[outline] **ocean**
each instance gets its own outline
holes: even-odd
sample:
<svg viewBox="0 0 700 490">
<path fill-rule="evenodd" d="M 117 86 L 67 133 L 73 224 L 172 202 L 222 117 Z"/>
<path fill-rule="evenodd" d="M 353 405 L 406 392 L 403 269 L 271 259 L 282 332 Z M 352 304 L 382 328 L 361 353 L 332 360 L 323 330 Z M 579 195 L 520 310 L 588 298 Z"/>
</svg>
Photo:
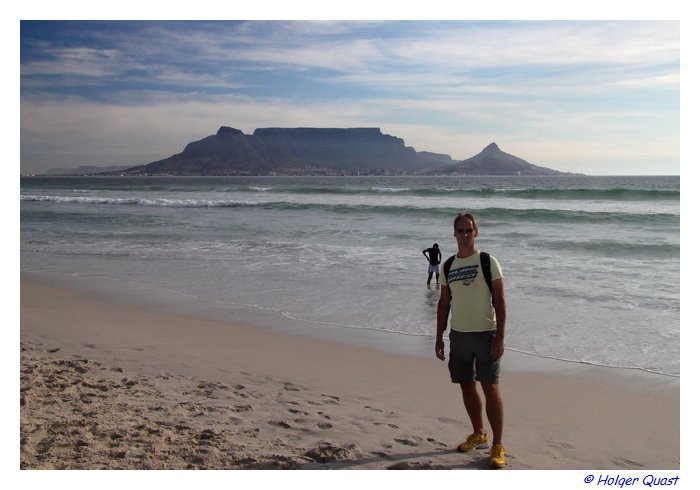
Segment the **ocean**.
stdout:
<svg viewBox="0 0 700 490">
<path fill-rule="evenodd" d="M 289 329 L 291 333 L 348 339 L 382 349 L 389 345 L 413 343 L 431 356 L 439 289 L 426 285 L 427 263 L 421 251 L 438 242 L 445 259 L 456 251 L 451 222 L 458 212 L 472 212 L 479 220 L 478 248 L 494 255 L 503 267 L 508 309 L 506 348 L 535 356 L 649 372 L 680 378 L 680 177 L 600 177 L 567 175 L 539 177 L 58 177 L 21 177 L 20 206 L 20 267 L 23 272 L 56 279 L 179 312 L 197 312 L 259 325 L 263 328 Z"/>
</svg>

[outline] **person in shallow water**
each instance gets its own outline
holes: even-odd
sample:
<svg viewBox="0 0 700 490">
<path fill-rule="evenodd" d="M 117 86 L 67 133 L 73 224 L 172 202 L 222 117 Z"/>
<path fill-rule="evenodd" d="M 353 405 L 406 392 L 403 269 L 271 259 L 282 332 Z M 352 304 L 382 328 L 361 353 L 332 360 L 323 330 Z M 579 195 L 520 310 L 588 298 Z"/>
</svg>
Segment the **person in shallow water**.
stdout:
<svg viewBox="0 0 700 490">
<path fill-rule="evenodd" d="M 429 263 L 427 284 L 430 285 L 433 273 L 435 273 L 436 277 L 436 283 L 440 282 L 439 281 L 439 266 L 441 262 L 442 255 L 438 244 L 434 243 L 432 247 L 424 249 L 422 252 L 425 257 Z"/>
<path fill-rule="evenodd" d="M 441 288 L 437 311 L 437 332 L 435 346 L 436 357 L 444 362 L 445 356 L 443 336 L 451 309 L 450 349 L 448 366 L 452 382 L 460 384 L 463 401 L 474 431 L 456 449 L 461 452 L 488 447 L 488 437 L 484 429 L 481 398 L 475 381 L 480 381 L 485 400 L 486 414 L 493 433 L 491 452 L 491 466 L 498 468 L 505 466 L 505 451 L 502 444 L 504 413 L 499 387 L 500 361 L 504 351 L 504 338 L 506 310 L 503 278 L 500 265 L 495 258 L 489 257 L 491 273 L 491 291 L 482 269 L 481 254 L 476 248 L 475 240 L 478 235 L 478 223 L 471 214 L 459 214 L 454 221 L 454 234 L 458 247 L 458 253 L 445 261 L 440 282 Z M 449 261 L 450 265 L 445 273 L 445 266 Z"/>
</svg>

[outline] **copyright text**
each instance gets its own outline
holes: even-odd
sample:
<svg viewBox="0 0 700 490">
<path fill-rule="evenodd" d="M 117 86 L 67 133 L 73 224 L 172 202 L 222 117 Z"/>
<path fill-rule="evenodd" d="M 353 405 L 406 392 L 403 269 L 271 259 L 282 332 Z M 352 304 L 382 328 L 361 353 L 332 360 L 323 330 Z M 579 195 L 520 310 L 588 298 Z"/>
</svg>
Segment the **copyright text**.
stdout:
<svg viewBox="0 0 700 490">
<path fill-rule="evenodd" d="M 642 485 L 652 488 L 670 486 L 677 486 L 680 476 L 668 477 L 661 477 L 650 474 L 643 477 L 629 477 L 618 475 L 605 474 L 599 476 L 589 475 L 584 478 L 584 483 L 602 487 L 618 487 L 622 489 Z"/>
</svg>

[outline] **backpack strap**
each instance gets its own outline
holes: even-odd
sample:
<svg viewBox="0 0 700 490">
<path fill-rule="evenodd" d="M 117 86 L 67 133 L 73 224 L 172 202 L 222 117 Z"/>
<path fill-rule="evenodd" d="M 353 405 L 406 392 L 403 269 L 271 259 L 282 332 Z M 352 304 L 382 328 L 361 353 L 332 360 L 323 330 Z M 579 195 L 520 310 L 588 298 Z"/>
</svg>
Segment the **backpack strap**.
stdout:
<svg viewBox="0 0 700 490">
<path fill-rule="evenodd" d="M 449 272 L 456 255 L 453 255 L 447 259 L 444 264 L 444 273 L 446 282 L 449 287 L 449 282 L 448 280 L 449 276 Z"/>
<path fill-rule="evenodd" d="M 483 274 L 489 289 L 489 291 L 492 291 L 492 283 L 491 266 L 490 255 L 485 252 L 480 252 L 480 257 L 482 272 Z"/>
</svg>

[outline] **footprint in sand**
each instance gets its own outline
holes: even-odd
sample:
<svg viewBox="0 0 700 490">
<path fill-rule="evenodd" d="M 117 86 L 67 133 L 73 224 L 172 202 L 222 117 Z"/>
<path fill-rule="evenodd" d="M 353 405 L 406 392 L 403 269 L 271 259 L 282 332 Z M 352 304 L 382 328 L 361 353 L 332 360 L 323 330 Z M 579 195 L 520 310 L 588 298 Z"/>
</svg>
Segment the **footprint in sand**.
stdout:
<svg viewBox="0 0 700 490">
<path fill-rule="evenodd" d="M 552 441 L 547 441 L 547 445 L 550 447 L 558 449 L 573 449 L 573 446 L 567 443 L 556 442 Z"/>
<path fill-rule="evenodd" d="M 420 442 L 418 442 L 423 440 L 420 438 L 412 438 L 417 440 L 418 441 L 406 438 L 404 439 L 395 438 L 394 441 L 398 443 L 403 445 L 415 447 L 415 446 L 419 446 Z"/>
<path fill-rule="evenodd" d="M 339 397 L 330 395 L 322 394 L 321 396 L 328 398 L 328 400 L 323 400 L 323 402 L 321 403 L 328 404 L 335 404 L 335 405 L 339 404 L 340 400 L 340 398 Z"/>
<path fill-rule="evenodd" d="M 337 446 L 328 442 L 321 442 L 318 446 L 306 452 L 305 456 L 310 458 L 320 463 L 326 463 L 336 461 L 351 459 L 355 459 L 362 456 L 360 449 L 356 445 L 352 444 L 345 446 Z"/>
<path fill-rule="evenodd" d="M 644 465 L 635 461 L 623 458 L 614 458 L 613 461 L 616 465 L 627 468 L 642 468 L 643 466 Z"/>
<path fill-rule="evenodd" d="M 291 408 L 293 409 L 288 409 L 288 413 L 289 412 L 293 414 L 309 415 L 309 413 L 301 410 L 295 409 Z"/>
</svg>

